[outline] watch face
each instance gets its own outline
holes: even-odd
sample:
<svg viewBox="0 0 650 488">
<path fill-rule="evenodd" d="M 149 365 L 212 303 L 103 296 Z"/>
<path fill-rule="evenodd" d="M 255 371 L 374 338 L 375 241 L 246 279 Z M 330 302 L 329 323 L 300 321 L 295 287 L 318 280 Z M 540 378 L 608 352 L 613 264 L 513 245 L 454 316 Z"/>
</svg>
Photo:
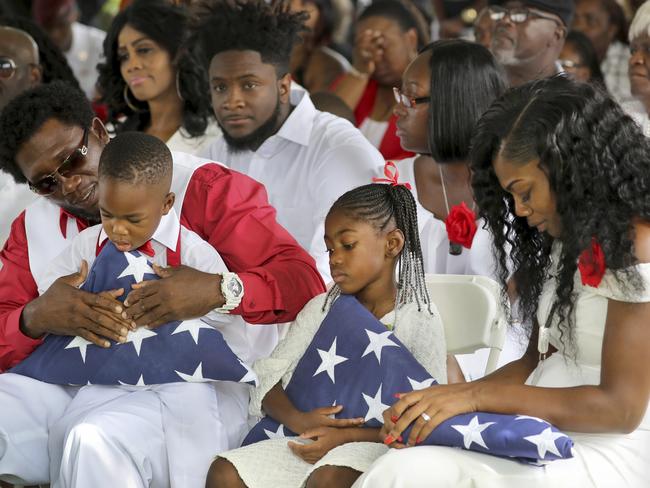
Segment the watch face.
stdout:
<svg viewBox="0 0 650 488">
<path fill-rule="evenodd" d="M 228 291 L 234 295 L 234 296 L 238 296 L 242 293 L 243 289 L 243 288 L 241 284 L 237 279 L 233 278 L 228 281 L 227 287 Z"/>
</svg>

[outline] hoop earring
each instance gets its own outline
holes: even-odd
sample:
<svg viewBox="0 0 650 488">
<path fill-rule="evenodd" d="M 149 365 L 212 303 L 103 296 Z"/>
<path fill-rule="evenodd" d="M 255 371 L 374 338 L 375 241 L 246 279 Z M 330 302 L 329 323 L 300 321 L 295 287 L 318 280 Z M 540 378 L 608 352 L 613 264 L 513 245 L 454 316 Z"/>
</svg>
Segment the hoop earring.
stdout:
<svg viewBox="0 0 650 488">
<path fill-rule="evenodd" d="M 177 71 L 176 74 L 176 89 L 177 95 L 181 102 L 183 102 L 185 101 L 181 93 L 180 88 L 180 71 Z"/>
<path fill-rule="evenodd" d="M 141 113 L 147 111 L 144 109 L 139 108 L 130 101 L 128 97 L 128 93 L 129 89 L 127 84 L 124 85 L 123 96 L 124 100 L 127 106 L 135 113 Z"/>
</svg>

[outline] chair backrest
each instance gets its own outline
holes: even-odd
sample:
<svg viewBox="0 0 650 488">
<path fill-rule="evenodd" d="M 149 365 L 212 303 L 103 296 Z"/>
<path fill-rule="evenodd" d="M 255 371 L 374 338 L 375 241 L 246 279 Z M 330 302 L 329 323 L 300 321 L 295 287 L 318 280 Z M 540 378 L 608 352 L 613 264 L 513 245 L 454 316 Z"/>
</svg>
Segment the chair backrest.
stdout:
<svg viewBox="0 0 650 488">
<path fill-rule="evenodd" d="M 460 354 L 471 353 L 482 348 L 491 348 L 485 374 L 494 371 L 506 338 L 506 315 L 501 305 L 500 287 L 495 281 L 485 276 L 467 275 L 426 274 L 426 281 L 430 296 L 439 311 L 444 326 L 447 351 L 451 354 Z"/>
</svg>

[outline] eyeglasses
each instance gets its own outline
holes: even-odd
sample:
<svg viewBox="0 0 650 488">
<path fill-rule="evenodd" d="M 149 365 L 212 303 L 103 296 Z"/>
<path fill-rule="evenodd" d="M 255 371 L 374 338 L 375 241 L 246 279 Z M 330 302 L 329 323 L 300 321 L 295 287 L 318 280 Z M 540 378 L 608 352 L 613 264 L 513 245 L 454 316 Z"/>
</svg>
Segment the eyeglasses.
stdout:
<svg viewBox="0 0 650 488">
<path fill-rule="evenodd" d="M 427 103 L 431 100 L 429 96 L 421 97 L 409 97 L 401 92 L 399 88 L 393 86 L 393 91 L 395 99 L 397 103 L 402 105 L 407 108 L 414 108 L 418 104 Z"/>
<path fill-rule="evenodd" d="M 545 15 L 536 11 L 525 8 L 517 8 L 509 9 L 498 6 L 490 6 L 488 11 L 491 19 L 496 22 L 502 20 L 507 16 L 510 20 L 512 22 L 516 24 L 522 24 L 529 20 L 529 18 L 534 18 L 550 20 L 555 22 L 561 25 L 561 22 L 555 17 Z"/>
<path fill-rule="evenodd" d="M 570 60 L 566 59 L 560 59 L 558 61 L 562 68 L 566 70 L 577 69 L 585 66 L 584 64 Z"/>
<path fill-rule="evenodd" d="M 66 177 L 78 170 L 85 164 L 85 158 L 88 152 L 88 143 L 89 131 L 85 128 L 82 140 L 81 145 L 74 150 L 61 164 L 54 172 L 42 178 L 38 181 L 34 183 L 29 182 L 29 186 L 32 191 L 39 195 L 46 196 L 52 194 L 57 190 L 60 177 Z"/>
<path fill-rule="evenodd" d="M 13 77 L 17 69 L 17 67 L 13 59 L 6 57 L 0 57 L 0 79 L 7 80 Z"/>
</svg>

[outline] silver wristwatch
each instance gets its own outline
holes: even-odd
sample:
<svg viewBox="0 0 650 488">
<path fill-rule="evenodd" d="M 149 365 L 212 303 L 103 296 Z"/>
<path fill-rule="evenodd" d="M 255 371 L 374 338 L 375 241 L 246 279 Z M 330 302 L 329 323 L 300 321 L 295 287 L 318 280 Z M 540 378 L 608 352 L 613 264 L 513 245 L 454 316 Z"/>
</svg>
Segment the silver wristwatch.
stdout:
<svg viewBox="0 0 650 488">
<path fill-rule="evenodd" d="M 240 278 L 235 273 L 227 272 L 222 273 L 221 287 L 221 291 L 225 301 L 224 305 L 216 310 L 217 312 L 228 313 L 240 304 L 244 294 L 244 287 Z"/>
</svg>

